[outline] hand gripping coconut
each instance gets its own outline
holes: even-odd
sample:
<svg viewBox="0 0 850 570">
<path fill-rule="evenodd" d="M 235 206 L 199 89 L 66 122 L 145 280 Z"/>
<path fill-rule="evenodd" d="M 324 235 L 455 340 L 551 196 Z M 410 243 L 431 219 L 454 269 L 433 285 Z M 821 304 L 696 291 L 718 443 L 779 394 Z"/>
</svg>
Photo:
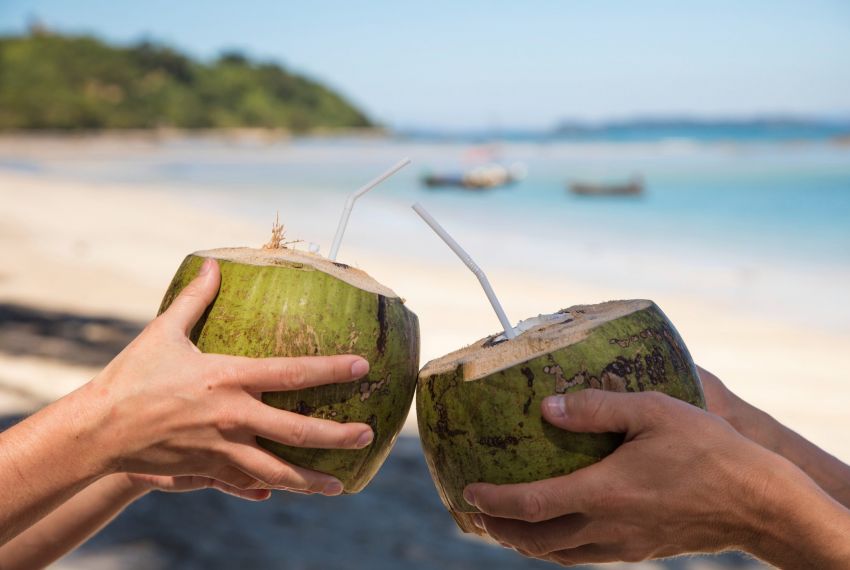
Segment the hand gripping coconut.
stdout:
<svg viewBox="0 0 850 570">
<path fill-rule="evenodd" d="M 193 253 L 184 259 L 164 297 L 160 311 L 164 311 L 181 290 L 195 277 L 205 257 L 218 260 L 222 277 L 219 294 L 189 336 L 202 352 L 258 357 L 359 354 L 370 362 L 369 376 L 352 383 L 323 386 L 298 391 L 266 393 L 261 398 L 270 405 L 301 414 L 344 422 L 369 423 L 375 435 L 372 444 L 361 450 L 298 449 L 262 439 L 261 445 L 290 463 L 336 476 L 349 494 L 361 491 L 376 473 L 390 451 L 408 413 L 415 389 L 419 355 L 418 317 L 404 306 L 402 299 L 362 271 L 311 253 L 296 251 L 283 246 L 281 228 L 277 225 L 272 242 L 263 249 L 240 248 L 218 249 Z M 360 195 L 394 172 L 394 170 L 358 191 Z M 343 222 L 334 243 L 334 257 L 342 235 Z M 343 217 L 346 222 L 354 199 L 349 199 Z"/>
<path fill-rule="evenodd" d="M 516 328 L 511 326 L 494 295 L 490 298 L 506 329 L 504 334 L 493 335 L 426 364 L 419 374 L 416 408 L 420 436 L 430 472 L 443 502 L 463 531 L 479 533 L 470 518 L 477 510 L 462 498 L 464 488 L 475 481 L 501 484 L 529 482 L 566 474 L 603 459 L 622 442 L 622 434 L 573 434 L 549 425 L 541 416 L 541 400 L 547 396 L 591 388 L 623 392 L 656 390 L 703 408 L 705 403 L 696 368 L 683 342 L 670 321 L 653 302 L 645 300 L 614 301 L 593 305 L 580 305 L 520 322 Z M 490 297 L 492 290 L 478 269 L 479 279 Z M 454 250 L 457 245 L 449 236 L 440 234 Z M 439 227 L 420 207 L 422 217 Z"/>
</svg>

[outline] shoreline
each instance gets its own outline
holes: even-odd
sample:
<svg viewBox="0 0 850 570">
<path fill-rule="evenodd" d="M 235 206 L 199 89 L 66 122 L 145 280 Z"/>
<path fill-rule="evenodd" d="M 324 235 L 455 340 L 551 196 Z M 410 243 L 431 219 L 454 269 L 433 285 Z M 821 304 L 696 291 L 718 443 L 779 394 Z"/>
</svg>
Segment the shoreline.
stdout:
<svg viewBox="0 0 850 570">
<path fill-rule="evenodd" d="M 296 131 L 280 128 L 245 127 L 225 128 L 206 128 L 188 129 L 172 127 L 112 129 L 38 129 L 0 130 L 0 142 L 29 140 L 42 142 L 47 140 L 64 141 L 95 140 L 138 141 L 166 142 L 176 140 L 242 141 L 249 142 L 254 140 L 269 141 L 285 141 L 297 139 L 359 138 L 370 140 L 393 137 L 392 132 L 385 127 L 320 128 L 304 131 Z"/>
<path fill-rule="evenodd" d="M 282 128 L 247 127 L 217 128 L 183 128 L 173 127 L 110 129 L 18 129 L 0 130 L 0 143 L 8 141 L 74 141 L 99 139 L 104 140 L 164 142 L 179 140 L 197 140 L 233 142 L 286 142 L 296 140 L 388 140 L 432 144 L 485 146 L 492 144 L 565 144 L 591 147 L 609 144 L 627 146 L 662 145 L 685 145 L 689 144 L 721 147 L 773 145 L 795 147 L 810 145 L 824 145 L 845 148 L 850 146 L 850 131 L 835 135 L 822 135 L 792 138 L 780 137 L 765 137 L 662 136 L 629 138 L 607 137 L 575 137 L 545 130 L 523 132 L 519 134 L 490 132 L 419 131 L 415 129 L 394 129 L 380 125 L 370 127 L 350 127 L 342 128 L 322 127 L 301 131 Z"/>
</svg>

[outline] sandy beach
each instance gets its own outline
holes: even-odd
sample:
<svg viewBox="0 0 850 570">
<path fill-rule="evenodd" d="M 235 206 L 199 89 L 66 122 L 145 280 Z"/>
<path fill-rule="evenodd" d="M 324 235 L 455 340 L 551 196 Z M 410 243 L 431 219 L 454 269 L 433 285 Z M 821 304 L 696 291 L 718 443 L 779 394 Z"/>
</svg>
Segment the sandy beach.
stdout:
<svg viewBox="0 0 850 570">
<path fill-rule="evenodd" d="M 36 172 L 0 170 L 0 414 L 10 422 L 57 398 L 89 379 L 155 315 L 164 289 L 185 253 L 217 246 L 259 246 L 267 240 L 270 225 L 203 205 L 203 192 L 185 200 L 178 189 L 165 185 L 87 183 Z M 807 327 L 785 318 L 779 309 L 773 316 L 759 316 L 733 305 L 665 289 L 655 299 L 680 330 L 697 362 L 721 376 L 733 390 L 847 462 L 850 458 L 850 441 L 845 438 L 850 387 L 842 372 L 850 368 L 850 335 L 813 324 Z M 58 564 L 57 568 L 230 567 L 255 562 L 263 567 L 281 553 L 269 544 L 284 526 L 289 535 L 287 544 L 299 544 L 300 514 L 331 524 L 338 512 L 328 502 L 299 498 L 277 501 L 253 511 L 229 499 L 203 493 L 200 497 L 154 497 L 134 507 L 107 532 L 78 553 Z M 453 257 L 416 259 L 362 244 L 362 240 L 346 247 L 343 260 L 364 269 L 400 294 L 421 320 L 423 363 L 495 331 L 499 326 L 472 276 Z M 410 531 L 433 541 L 447 539 L 444 567 L 532 568 L 545 567 L 490 546 L 460 538 L 439 506 L 419 452 L 414 418 L 409 418 L 400 444 L 371 491 L 347 500 L 350 517 L 367 517 L 372 508 L 388 509 Z M 524 317 L 550 312 L 573 302 L 596 302 L 630 296 L 628 284 L 552 278 L 548 271 L 508 271 L 501 265 L 489 274 L 510 314 Z M 197 525 L 205 508 L 219 518 L 258 518 L 259 535 L 252 537 L 256 559 L 248 559 L 223 545 L 198 547 L 189 535 L 169 533 L 168 528 Z M 393 555 L 378 543 L 362 556 L 376 568 L 391 568 L 390 559 L 413 568 L 434 567 L 425 554 L 429 547 L 407 537 L 394 545 Z M 760 565 L 734 554 L 720 558 L 645 564 L 640 568 L 680 568 L 685 569 L 754 568 Z M 303 553 L 286 568 L 342 567 L 345 558 L 327 558 L 323 567 Z M 431 518 L 420 531 L 410 513 L 418 509 Z M 339 548 L 356 550 L 365 538 L 355 534 Z M 138 538 L 139 529 L 165 524 L 161 531 Z M 402 481 L 412 478 L 416 482 L 405 488 Z"/>
</svg>

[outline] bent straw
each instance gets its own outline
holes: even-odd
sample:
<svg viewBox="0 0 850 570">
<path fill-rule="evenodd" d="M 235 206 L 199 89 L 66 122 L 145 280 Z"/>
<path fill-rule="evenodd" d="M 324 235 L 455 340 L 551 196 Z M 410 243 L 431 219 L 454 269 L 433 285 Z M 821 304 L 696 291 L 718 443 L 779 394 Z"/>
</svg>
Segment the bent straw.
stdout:
<svg viewBox="0 0 850 570">
<path fill-rule="evenodd" d="M 361 196 L 375 187 L 412 162 L 409 158 L 404 158 L 388 170 L 382 174 L 350 194 L 346 201 L 328 257 L 329 260 L 335 261 L 338 253 L 345 230 L 355 201 Z"/>
<path fill-rule="evenodd" d="M 471 258 L 468 254 L 423 207 L 418 203 L 414 203 L 412 208 L 434 231 L 467 266 L 475 275 L 478 279 L 500 322 L 504 329 L 505 336 L 510 340 L 516 338 L 516 333 L 505 313 L 486 276 L 480 268 Z"/>
</svg>

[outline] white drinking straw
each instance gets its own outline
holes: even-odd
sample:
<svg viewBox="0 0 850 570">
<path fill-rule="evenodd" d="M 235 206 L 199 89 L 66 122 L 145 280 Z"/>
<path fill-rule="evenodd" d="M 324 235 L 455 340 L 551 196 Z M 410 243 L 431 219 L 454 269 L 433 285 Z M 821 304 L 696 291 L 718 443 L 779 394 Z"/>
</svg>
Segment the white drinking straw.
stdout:
<svg viewBox="0 0 850 570">
<path fill-rule="evenodd" d="M 468 254 L 423 207 L 418 202 L 412 205 L 413 209 L 457 255 L 477 277 L 500 322 L 504 329 L 504 334 L 508 339 L 512 339 L 516 337 L 516 333 L 484 273 Z"/>
<path fill-rule="evenodd" d="M 408 158 L 404 158 L 388 170 L 350 194 L 347 199 L 337 229 L 328 257 L 332 262 L 336 259 L 347 224 L 355 201 L 360 197 L 406 166 L 412 161 Z"/>
</svg>

